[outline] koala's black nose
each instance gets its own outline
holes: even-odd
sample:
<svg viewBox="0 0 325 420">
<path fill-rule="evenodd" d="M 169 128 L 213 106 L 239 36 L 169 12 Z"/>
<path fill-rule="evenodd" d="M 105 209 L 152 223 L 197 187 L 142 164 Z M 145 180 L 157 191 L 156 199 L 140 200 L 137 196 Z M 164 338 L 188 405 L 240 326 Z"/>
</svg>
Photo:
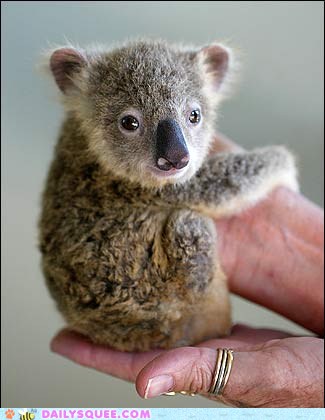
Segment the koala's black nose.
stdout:
<svg viewBox="0 0 325 420">
<path fill-rule="evenodd" d="M 188 149 L 181 129 L 178 123 L 172 119 L 166 119 L 161 121 L 160 121 L 157 127 L 156 142 L 156 163 L 158 168 L 162 170 L 167 171 L 173 168 L 178 169 L 184 168 L 188 163 L 190 158 Z"/>
</svg>

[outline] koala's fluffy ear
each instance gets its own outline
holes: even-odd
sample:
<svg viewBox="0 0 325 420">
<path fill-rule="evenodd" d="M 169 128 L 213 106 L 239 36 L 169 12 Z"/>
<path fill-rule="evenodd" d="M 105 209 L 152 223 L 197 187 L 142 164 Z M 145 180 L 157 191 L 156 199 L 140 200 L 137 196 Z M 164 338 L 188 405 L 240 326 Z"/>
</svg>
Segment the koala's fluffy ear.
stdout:
<svg viewBox="0 0 325 420">
<path fill-rule="evenodd" d="M 217 91 L 221 88 L 228 77 L 232 66 L 233 57 L 231 49 L 221 44 L 214 44 L 204 47 L 195 54 L 195 58 L 197 59 L 200 66 L 204 73 L 204 77 L 206 77 L 209 83 L 211 88 Z"/>
<path fill-rule="evenodd" d="M 51 54 L 50 59 L 50 69 L 58 86 L 63 93 L 66 93 L 70 89 L 74 87 L 78 87 L 78 77 L 80 77 L 88 65 L 88 61 L 86 55 L 80 51 L 73 48 L 61 48 L 56 50 Z"/>
</svg>

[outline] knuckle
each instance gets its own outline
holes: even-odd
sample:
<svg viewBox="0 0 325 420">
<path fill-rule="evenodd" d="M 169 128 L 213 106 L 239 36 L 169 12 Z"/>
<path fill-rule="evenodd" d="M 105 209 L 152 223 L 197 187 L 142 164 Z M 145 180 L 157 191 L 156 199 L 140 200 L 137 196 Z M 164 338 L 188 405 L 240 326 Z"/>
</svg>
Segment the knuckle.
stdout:
<svg viewBox="0 0 325 420">
<path fill-rule="evenodd" d="M 189 391 L 198 393 L 200 392 L 207 391 L 209 387 L 211 380 L 211 374 L 208 369 L 207 366 L 193 366 L 193 367 L 189 380 L 188 385 L 189 383 Z"/>
<path fill-rule="evenodd" d="M 183 384 L 187 391 L 198 393 L 207 392 L 210 387 L 211 382 L 212 378 L 212 367 L 207 359 L 207 355 L 204 349 L 198 349 L 197 357 L 188 364 L 185 369 L 187 374 L 183 378 Z"/>
</svg>

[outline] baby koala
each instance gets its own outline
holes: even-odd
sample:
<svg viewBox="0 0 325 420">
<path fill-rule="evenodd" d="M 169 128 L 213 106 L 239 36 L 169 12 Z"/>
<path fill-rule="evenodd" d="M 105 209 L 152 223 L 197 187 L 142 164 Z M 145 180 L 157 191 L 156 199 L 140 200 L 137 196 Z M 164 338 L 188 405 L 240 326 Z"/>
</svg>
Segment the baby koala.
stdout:
<svg viewBox="0 0 325 420">
<path fill-rule="evenodd" d="M 215 226 L 211 220 L 240 212 L 264 197 L 277 186 L 282 185 L 297 190 L 295 162 L 290 153 L 284 147 L 266 147 L 247 152 L 220 153 L 207 157 L 213 139 L 217 107 L 225 92 L 233 61 L 230 49 L 218 43 L 198 49 L 173 46 L 161 41 L 134 41 L 113 49 L 82 50 L 69 47 L 54 50 L 49 61 L 49 67 L 62 94 L 66 115 L 47 180 L 40 223 L 40 246 L 43 270 L 51 293 L 69 325 L 92 340 L 124 351 L 143 351 L 153 348 L 168 348 L 196 343 L 209 338 L 226 335 L 231 325 L 229 298 L 226 279 L 218 262 Z"/>
</svg>

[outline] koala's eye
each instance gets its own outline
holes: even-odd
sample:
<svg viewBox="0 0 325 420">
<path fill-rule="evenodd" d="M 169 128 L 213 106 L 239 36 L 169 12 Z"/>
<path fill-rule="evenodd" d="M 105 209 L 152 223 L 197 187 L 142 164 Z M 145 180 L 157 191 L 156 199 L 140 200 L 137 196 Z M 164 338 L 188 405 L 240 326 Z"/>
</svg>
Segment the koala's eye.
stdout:
<svg viewBox="0 0 325 420">
<path fill-rule="evenodd" d="M 137 130 L 139 126 L 139 122 L 135 117 L 131 115 L 127 115 L 121 119 L 121 125 L 124 129 L 129 131 L 133 131 Z"/>
<path fill-rule="evenodd" d="M 193 124 L 197 124 L 199 123 L 201 119 L 201 115 L 200 110 L 196 109 L 197 110 L 192 110 L 192 111 L 189 117 L 189 121 Z"/>
</svg>

